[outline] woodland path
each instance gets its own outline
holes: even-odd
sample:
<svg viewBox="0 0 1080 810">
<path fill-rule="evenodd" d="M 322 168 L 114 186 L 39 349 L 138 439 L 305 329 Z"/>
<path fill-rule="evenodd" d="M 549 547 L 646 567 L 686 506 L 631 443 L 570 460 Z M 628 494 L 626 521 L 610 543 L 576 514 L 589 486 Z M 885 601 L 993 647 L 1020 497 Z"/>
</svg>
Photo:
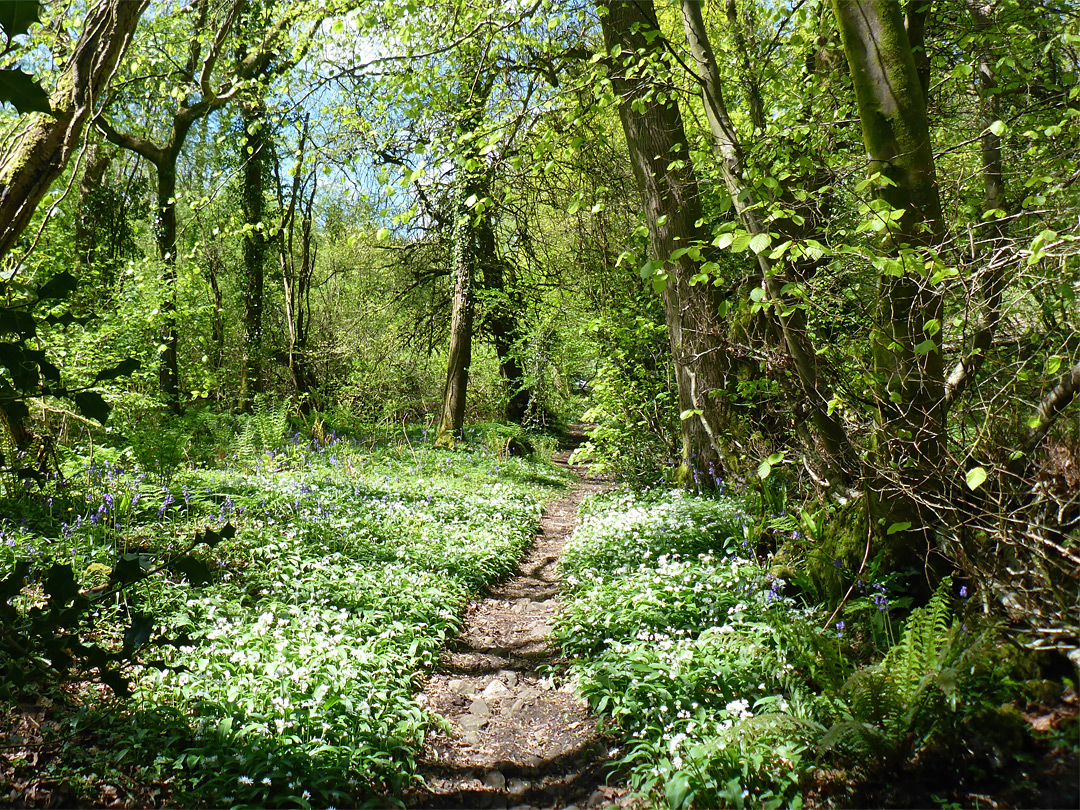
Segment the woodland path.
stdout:
<svg viewBox="0 0 1080 810">
<path fill-rule="evenodd" d="M 604 764 L 618 753 L 598 732 L 596 720 L 568 682 L 560 686 L 551 681 L 563 664 L 549 635 L 560 608 L 557 563 L 566 541 L 576 524 L 578 505 L 587 494 L 610 488 L 611 484 L 589 475 L 587 468 L 569 466 L 571 450 L 581 441 L 580 433 L 572 431 L 570 443 L 554 456 L 554 461 L 579 477 L 569 494 L 547 505 L 536 540 L 520 562 L 516 577 L 490 588 L 488 595 L 468 605 L 463 631 L 443 655 L 438 671 L 427 679 L 419 698 L 424 707 L 449 721 L 451 732 L 429 734 L 418 766 L 425 786 L 406 798 L 410 807 L 439 808 L 587 808 L 621 806 L 627 803 L 626 790 L 602 785 Z"/>
</svg>

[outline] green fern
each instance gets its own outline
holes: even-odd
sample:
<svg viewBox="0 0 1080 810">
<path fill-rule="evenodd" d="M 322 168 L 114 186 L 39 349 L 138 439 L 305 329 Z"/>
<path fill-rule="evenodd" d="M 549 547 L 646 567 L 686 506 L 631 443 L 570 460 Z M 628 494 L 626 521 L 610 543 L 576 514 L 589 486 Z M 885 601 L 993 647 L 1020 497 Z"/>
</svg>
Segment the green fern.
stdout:
<svg viewBox="0 0 1080 810">
<path fill-rule="evenodd" d="M 265 397 L 259 397 L 254 404 L 252 412 L 245 418 L 235 445 L 235 451 L 238 457 L 249 462 L 280 446 L 287 432 L 289 425 L 285 406 L 280 401 L 276 403 Z"/>
<path fill-rule="evenodd" d="M 897 691 L 901 703 L 908 711 L 917 703 L 916 699 L 926 688 L 928 678 L 932 680 L 945 667 L 955 634 L 951 632 L 950 609 L 947 595 L 952 581 L 947 577 L 934 593 L 926 607 L 913 611 L 906 624 L 898 644 L 891 648 L 880 666 L 885 672 Z"/>
<path fill-rule="evenodd" d="M 819 743 L 819 751 L 842 753 L 854 751 L 881 753 L 883 740 L 898 754 L 903 747 L 912 745 L 924 733 L 931 733 L 947 708 L 955 709 L 959 680 L 968 659 L 976 653 L 979 643 L 960 644 L 960 627 L 952 620 L 948 597 L 951 580 L 945 579 L 925 607 L 912 612 L 898 642 L 879 664 L 858 670 L 847 679 L 840 691 L 851 718 L 834 725 Z"/>
</svg>

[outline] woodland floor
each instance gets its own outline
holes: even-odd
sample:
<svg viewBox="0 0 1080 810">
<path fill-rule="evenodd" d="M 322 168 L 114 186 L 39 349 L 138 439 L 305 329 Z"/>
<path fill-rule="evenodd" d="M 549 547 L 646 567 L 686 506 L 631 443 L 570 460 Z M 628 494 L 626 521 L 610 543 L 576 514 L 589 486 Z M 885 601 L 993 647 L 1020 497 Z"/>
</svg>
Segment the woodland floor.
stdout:
<svg viewBox="0 0 1080 810">
<path fill-rule="evenodd" d="M 632 803 L 625 789 L 603 785 L 605 763 L 620 754 L 614 743 L 598 731 L 597 722 L 568 681 L 559 686 L 562 662 L 549 636 L 560 607 L 560 584 L 556 569 L 563 548 L 576 523 L 578 506 L 586 495 L 609 488 L 611 484 L 590 475 L 585 467 L 569 467 L 570 447 L 554 455 L 554 462 L 572 470 L 579 479 L 569 493 L 546 507 L 537 538 L 520 563 L 517 576 L 491 588 L 487 596 L 468 605 L 464 630 L 444 654 L 439 667 L 425 682 L 419 702 L 446 720 L 449 730 L 428 736 L 419 767 L 426 787 L 408 796 L 409 807 L 529 808 L 622 807 Z"/>
</svg>

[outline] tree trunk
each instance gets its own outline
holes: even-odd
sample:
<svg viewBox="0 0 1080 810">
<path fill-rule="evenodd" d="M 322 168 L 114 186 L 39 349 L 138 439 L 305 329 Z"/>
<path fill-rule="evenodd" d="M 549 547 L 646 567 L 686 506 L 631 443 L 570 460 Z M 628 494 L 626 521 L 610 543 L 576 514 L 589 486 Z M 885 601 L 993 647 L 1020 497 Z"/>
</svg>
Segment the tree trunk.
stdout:
<svg viewBox="0 0 1080 810">
<path fill-rule="evenodd" d="M 892 525 L 900 524 L 890 543 L 897 556 L 911 562 L 924 561 L 936 547 L 933 528 L 937 513 L 946 507 L 941 498 L 945 433 L 944 380 L 940 332 L 942 325 L 942 294 L 925 272 L 925 262 L 934 260 L 942 233 L 941 209 L 922 86 L 899 3 L 888 0 L 834 0 L 833 4 L 855 90 L 871 177 L 880 176 L 884 181 L 875 183 L 875 198 L 882 209 L 903 212 L 883 226 L 885 253 L 892 257 L 879 279 L 879 313 L 873 347 L 879 427 L 877 440 L 880 480 L 875 487 L 879 513 Z"/>
<path fill-rule="evenodd" d="M 169 410 L 178 415 L 182 413 L 179 390 L 177 304 L 177 266 L 176 262 L 177 240 L 177 222 L 175 201 L 177 152 L 167 152 L 162 162 L 157 166 L 158 184 L 157 237 L 159 252 L 163 263 L 162 276 L 163 285 L 161 347 L 159 370 L 159 386 Z"/>
<path fill-rule="evenodd" d="M 476 227 L 473 216 L 483 216 L 483 209 L 472 207 L 491 203 L 485 197 L 488 185 L 477 167 L 485 160 L 476 150 L 475 132 L 482 120 L 497 74 L 491 67 L 482 64 L 471 66 L 467 60 L 460 67 L 462 102 L 456 128 L 456 139 L 463 149 L 463 153 L 458 155 L 454 210 L 452 271 L 454 282 L 447 374 L 438 429 L 435 441 L 436 447 L 453 448 L 464 423 L 467 385 L 472 354 L 472 335 L 475 305 L 475 278 L 478 253 Z"/>
<path fill-rule="evenodd" d="M 278 243 L 287 333 L 287 350 L 283 359 L 293 383 L 299 407 L 305 412 L 312 407 L 313 386 L 307 363 L 307 324 L 306 307 L 317 249 L 313 240 L 312 211 L 318 184 L 318 166 L 312 166 L 309 175 L 310 189 L 305 192 L 303 165 L 308 139 L 309 118 L 305 116 L 301 124 L 295 158 L 297 166 L 287 202 L 280 172 L 280 161 L 275 159 L 272 165 L 275 173 L 279 207 L 282 213 Z M 300 258 L 298 267 L 294 251 L 298 215 L 300 219 Z"/>
<path fill-rule="evenodd" d="M 470 186 L 464 178 L 459 178 L 455 211 L 453 258 L 454 286 L 447 373 L 440 418 L 435 443 L 436 447 L 453 448 L 464 423 L 467 386 L 472 349 L 471 343 L 474 314 L 473 270 L 475 254 L 473 243 L 472 213 L 466 203 Z"/>
<path fill-rule="evenodd" d="M 98 218 L 91 212 L 94 207 L 94 195 L 103 185 L 105 174 L 111 164 L 111 157 L 98 142 L 88 147 L 85 158 L 85 165 L 79 184 L 79 192 L 82 214 L 75 222 L 73 235 L 77 266 L 83 276 L 98 264 L 99 248 Z M 111 289 L 114 280 L 111 273 L 112 268 L 101 266 L 102 275 L 100 287 Z M 98 295 L 102 292 L 99 287 Z"/>
<path fill-rule="evenodd" d="M 499 255 L 491 207 L 483 214 L 476 233 L 477 265 L 480 271 L 482 286 L 489 299 L 488 310 L 484 323 L 491 335 L 502 376 L 507 388 L 508 396 L 505 409 L 505 417 L 508 422 L 521 424 L 527 414 L 531 393 L 527 385 L 525 371 L 517 352 L 522 335 L 518 319 L 523 305 L 512 283 L 506 280 L 506 261 Z"/>
<path fill-rule="evenodd" d="M 244 238 L 244 278 L 243 301 L 244 337 L 239 396 L 239 408 L 243 411 L 250 410 L 254 396 L 261 390 L 261 363 L 264 275 L 266 241 L 263 221 L 264 209 L 264 174 L 267 152 L 265 123 L 261 104 L 245 104 L 242 109 L 242 121 L 246 131 L 242 152 L 244 186 L 242 200 L 246 228 Z"/>
<path fill-rule="evenodd" d="M 673 91 L 664 102 L 659 99 L 657 81 L 633 69 L 642 57 L 660 58 L 664 42 L 655 30 L 655 14 L 652 1 L 604 0 L 598 6 L 607 52 L 619 54 L 612 58 L 610 74 L 638 188 L 642 193 L 652 255 L 666 277 L 663 299 L 676 376 L 682 428 L 684 472 L 691 475 L 722 464 L 720 444 L 726 431 L 719 396 L 725 380 L 726 361 L 718 293 L 712 285 L 690 285 L 706 257 L 700 254 L 707 242 L 696 176 L 690 158 L 681 116 Z M 676 257 L 675 252 L 683 247 L 688 250 Z M 657 35 L 645 36 L 650 27 Z"/>
<path fill-rule="evenodd" d="M 808 337 L 803 308 L 791 305 L 783 291 L 786 280 L 781 265 L 773 263 L 764 251 L 757 254 L 762 283 L 769 298 L 779 304 L 776 314 L 788 353 L 792 360 L 830 477 L 838 484 L 847 485 L 857 477 L 859 464 L 842 424 L 828 412 L 829 393 L 820 383 L 816 360 L 816 352 Z M 747 184 L 744 152 L 725 102 L 719 71 L 697 0 L 683 0 L 682 9 L 685 29 L 697 76 L 701 85 L 704 104 L 715 147 L 721 157 L 721 168 L 726 188 L 747 232 L 754 235 L 768 232 L 755 211 L 755 192 Z M 729 15 L 734 12 L 730 4 Z"/>
<path fill-rule="evenodd" d="M 224 314 L 224 299 L 219 280 L 219 272 L 222 268 L 221 256 L 217 245 L 211 245 L 208 241 L 206 254 L 204 260 L 204 270 L 206 279 L 210 286 L 213 298 L 214 310 L 211 319 L 211 341 L 213 348 L 213 353 L 211 357 L 211 367 L 216 372 L 220 371 L 224 360 L 224 350 L 225 334 L 223 312 Z"/>
<path fill-rule="evenodd" d="M 103 0 L 93 5 L 87 14 L 83 30 L 50 98 L 53 115 L 35 114 L 26 130 L 11 153 L 5 156 L 0 167 L 0 259 L 10 251 L 33 216 L 38 205 L 55 179 L 62 173 L 71 155 L 79 144 L 85 125 L 96 113 L 93 105 L 108 96 L 108 86 L 149 0 Z"/>
</svg>

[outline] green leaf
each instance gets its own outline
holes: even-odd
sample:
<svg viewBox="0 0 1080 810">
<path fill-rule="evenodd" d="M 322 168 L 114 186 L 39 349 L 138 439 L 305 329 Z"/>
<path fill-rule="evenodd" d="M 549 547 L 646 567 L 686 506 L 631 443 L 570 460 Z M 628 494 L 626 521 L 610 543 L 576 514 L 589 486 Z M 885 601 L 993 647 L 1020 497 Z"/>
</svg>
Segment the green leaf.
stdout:
<svg viewBox="0 0 1080 810">
<path fill-rule="evenodd" d="M 914 348 L 915 353 L 921 355 L 925 355 L 938 350 L 938 347 L 934 340 L 928 339 L 916 345 Z"/>
<path fill-rule="evenodd" d="M 104 684 L 108 685 L 118 696 L 127 697 L 131 695 L 130 681 L 115 670 L 103 669 L 100 674 L 101 680 Z"/>
<path fill-rule="evenodd" d="M 152 614 L 137 612 L 132 614 L 131 624 L 125 632 L 123 646 L 126 651 L 133 651 L 146 644 L 150 640 L 154 625 L 154 620 Z"/>
<path fill-rule="evenodd" d="M 40 0 L 1 0 L 0 5 L 0 25 L 9 39 L 13 37 L 22 35 L 27 33 L 30 25 L 39 21 Z"/>
<path fill-rule="evenodd" d="M 51 113 L 51 107 L 48 96 L 45 92 L 35 81 L 32 76 L 19 69 L 1 69 L 0 74 L 0 102 L 5 102 L 13 105 L 20 114 L 35 112 Z"/>
<path fill-rule="evenodd" d="M 20 560 L 15 563 L 13 571 L 4 579 L 0 583 L 0 604 L 4 604 L 13 598 L 21 591 L 31 567 L 29 560 Z"/>
<path fill-rule="evenodd" d="M 694 416 L 702 414 L 704 412 L 700 409 L 686 409 L 681 412 L 679 417 L 682 422 Z"/>
<path fill-rule="evenodd" d="M 141 364 L 137 359 L 131 358 L 127 358 L 115 366 L 99 371 L 93 380 L 95 384 L 99 382 L 112 380 L 122 376 L 127 376 L 140 368 Z"/>
<path fill-rule="evenodd" d="M 76 277 L 67 271 L 62 271 L 54 276 L 47 282 L 38 289 L 38 297 L 41 300 L 52 299 L 66 299 L 76 288 L 78 283 Z"/>
<path fill-rule="evenodd" d="M 650 260 L 643 264 L 639 271 L 640 278 L 645 279 L 654 276 L 664 265 L 660 262 Z"/>
<path fill-rule="evenodd" d="M 376 239 L 379 241 L 384 241 L 389 237 L 390 233 L 389 228 L 383 227 L 379 228 L 376 234 Z"/>
<path fill-rule="evenodd" d="M 193 585 L 199 586 L 204 585 L 212 581 L 212 577 L 209 569 L 204 562 L 190 555 L 186 555 L 173 561 L 172 568 L 186 576 Z"/>
<path fill-rule="evenodd" d="M 112 582 L 127 584 L 139 581 L 146 577 L 139 554 L 129 553 L 123 553 L 113 567 L 110 578 Z"/>
<path fill-rule="evenodd" d="M 85 416 L 94 419 L 103 425 L 106 421 L 111 409 L 102 396 L 95 392 L 81 392 L 74 395 L 73 399 L 80 412 Z"/>
<path fill-rule="evenodd" d="M 9 333 L 17 334 L 21 338 L 28 338 L 36 335 L 36 326 L 34 318 L 27 312 L 20 310 L 4 308 L 0 308 L 0 334 Z"/>
<path fill-rule="evenodd" d="M 760 254 L 770 246 L 772 241 L 771 235 L 767 233 L 756 233 L 749 241 L 749 247 L 756 254 Z"/>
<path fill-rule="evenodd" d="M 890 525 L 886 531 L 887 535 L 892 535 L 898 532 L 906 531 L 911 528 L 913 524 L 909 521 L 905 521 L 903 522 L 897 522 Z"/>
<path fill-rule="evenodd" d="M 982 485 L 986 480 L 988 476 L 987 470 L 980 466 L 976 466 L 967 471 L 966 476 L 966 483 L 969 489 L 973 491 Z"/>
<path fill-rule="evenodd" d="M 51 602 L 58 604 L 66 604 L 72 602 L 79 594 L 78 586 L 73 572 L 69 564 L 53 564 L 45 577 L 44 588 Z"/>
<path fill-rule="evenodd" d="M 771 473 L 772 467 L 768 460 L 763 460 L 757 469 L 757 474 L 760 479 L 763 480 L 767 479 Z"/>
<path fill-rule="evenodd" d="M 765 297 L 765 291 L 760 287 L 756 287 L 751 289 L 749 295 L 750 299 L 754 301 L 759 303 L 763 301 Z"/>
<path fill-rule="evenodd" d="M 1000 137 L 1006 134 L 1008 130 L 1007 124 L 1000 120 L 996 120 L 990 124 L 989 128 L 990 132 L 996 136 Z"/>
</svg>

